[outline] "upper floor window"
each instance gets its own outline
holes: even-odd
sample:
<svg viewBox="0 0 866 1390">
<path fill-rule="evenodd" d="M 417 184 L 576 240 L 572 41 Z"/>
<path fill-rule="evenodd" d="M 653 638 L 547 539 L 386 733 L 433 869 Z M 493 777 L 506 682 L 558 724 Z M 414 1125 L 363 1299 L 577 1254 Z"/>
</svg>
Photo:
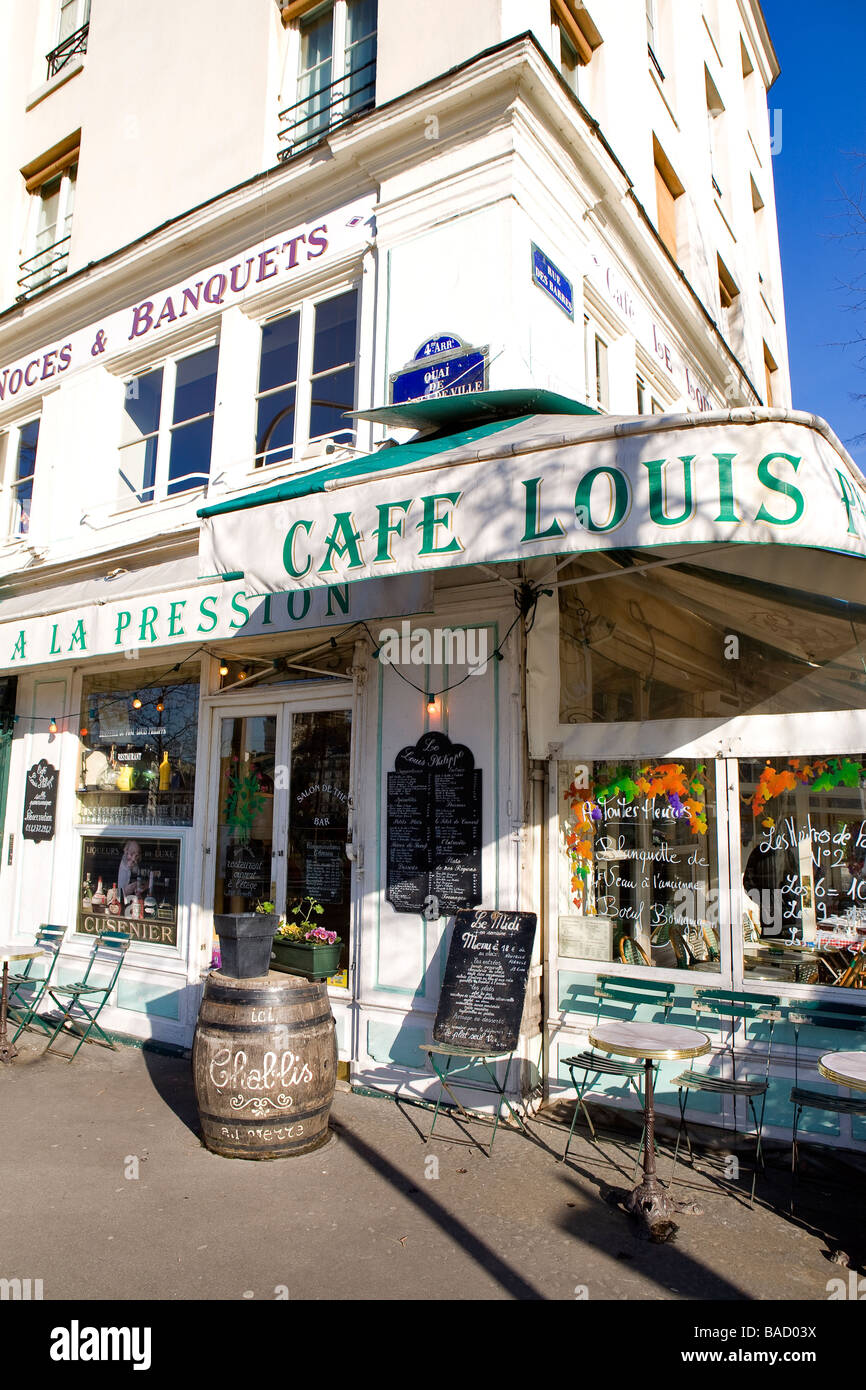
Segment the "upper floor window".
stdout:
<svg viewBox="0 0 866 1390">
<path fill-rule="evenodd" d="M 335 0 L 329 4 L 314 6 L 291 5 L 283 12 L 300 15 L 298 26 L 298 67 L 296 102 L 279 115 L 283 125 L 278 135 L 286 147 L 280 154 L 284 158 L 317 141 L 335 124 L 373 105 L 375 100 L 377 44 L 377 0 Z"/>
<path fill-rule="evenodd" d="M 726 193 L 728 181 L 725 170 L 726 152 L 724 140 L 724 119 L 725 107 L 709 69 L 705 65 L 705 85 L 708 121 L 711 174 L 713 188 L 717 198 L 722 199 Z"/>
<path fill-rule="evenodd" d="M 608 410 L 609 402 L 608 357 L 608 345 L 589 316 L 584 315 L 585 347 L 586 400 L 594 409 L 604 412 Z"/>
<path fill-rule="evenodd" d="M 26 239 L 28 254 L 20 264 L 19 291 L 22 298 L 67 272 L 80 149 L 80 131 L 22 169 L 26 191 L 32 195 L 28 229 Z"/>
<path fill-rule="evenodd" d="M 602 37 L 584 4 L 577 4 L 575 0 L 551 0 L 552 52 L 563 79 L 575 95 L 583 95 L 579 91 L 579 68 L 589 64 L 596 48 L 600 46 Z"/>
<path fill-rule="evenodd" d="M 659 0 L 645 0 L 646 8 L 647 41 L 650 58 L 659 76 L 664 80 L 664 74 L 660 62 L 660 53 L 661 33 L 659 9 Z"/>
<path fill-rule="evenodd" d="M 8 488 L 10 503 L 8 518 L 8 532 L 13 538 L 29 535 L 40 423 L 38 417 L 9 430 L 0 440 L 0 457 L 4 462 L 3 475 L 9 479 Z"/>
<path fill-rule="evenodd" d="M 657 203 L 657 230 L 662 241 L 672 256 L 676 261 L 678 245 L 676 201 L 683 194 L 684 188 L 656 138 L 653 136 L 655 176 Z"/>
<path fill-rule="evenodd" d="M 60 0 L 58 21 L 57 44 L 47 56 L 49 79 L 56 75 L 76 57 L 86 51 L 89 26 L 91 0 Z"/>
<path fill-rule="evenodd" d="M 296 456 L 307 441 L 335 437 L 348 441 L 354 439 L 354 428 L 344 415 L 355 408 L 355 395 L 358 291 L 353 290 L 299 309 L 263 325 L 257 399 L 256 466 L 287 462 Z M 308 341 L 309 330 L 301 319 L 308 314 L 313 314 L 311 355 L 308 347 L 305 362 L 300 362 L 300 344 Z"/>
<path fill-rule="evenodd" d="M 123 433 L 120 448 L 119 499 L 122 504 L 145 503 L 205 486 L 209 477 L 215 403 L 219 345 L 213 345 L 191 354 L 166 360 L 163 364 L 126 382 Z"/>
</svg>

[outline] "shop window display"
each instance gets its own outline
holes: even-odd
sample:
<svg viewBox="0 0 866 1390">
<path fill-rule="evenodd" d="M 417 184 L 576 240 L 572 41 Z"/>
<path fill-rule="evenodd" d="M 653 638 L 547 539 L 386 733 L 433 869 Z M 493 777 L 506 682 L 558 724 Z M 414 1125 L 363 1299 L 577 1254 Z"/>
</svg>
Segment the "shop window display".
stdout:
<svg viewBox="0 0 866 1390">
<path fill-rule="evenodd" d="M 560 832 L 568 883 L 560 901 L 559 956 L 620 962 L 632 965 L 704 970 L 718 974 L 721 968 L 718 922 L 718 866 L 714 764 L 644 761 L 625 763 L 559 763 Z"/>
<path fill-rule="evenodd" d="M 197 666 L 168 672 L 157 669 L 127 670 L 85 677 L 80 720 L 80 756 L 77 794 L 78 822 L 85 825 L 159 826 L 192 825 L 200 680 Z"/>
<path fill-rule="evenodd" d="M 746 761 L 739 763 L 744 967 L 747 979 L 862 988 L 866 985 L 866 754 Z"/>
</svg>

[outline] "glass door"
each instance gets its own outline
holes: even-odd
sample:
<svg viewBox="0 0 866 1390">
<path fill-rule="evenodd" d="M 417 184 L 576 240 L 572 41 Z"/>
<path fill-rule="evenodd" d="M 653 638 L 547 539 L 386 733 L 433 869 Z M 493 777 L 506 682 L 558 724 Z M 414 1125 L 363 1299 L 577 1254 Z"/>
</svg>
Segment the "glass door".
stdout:
<svg viewBox="0 0 866 1390">
<path fill-rule="evenodd" d="M 205 900 L 216 914 L 254 911 L 259 903 L 273 903 L 276 912 L 336 933 L 342 942 L 340 970 L 330 983 L 345 988 L 348 984 L 349 942 L 351 915 L 351 865 L 345 850 L 350 832 L 351 710 L 293 709 L 287 704 L 215 708 L 211 762 L 210 827 L 206 847 Z"/>
<path fill-rule="evenodd" d="M 275 852 L 275 819 L 279 714 L 276 710 L 242 714 L 218 715 L 214 764 L 216 845 L 210 846 L 214 859 L 213 913 L 240 913 L 254 911 L 258 903 L 276 902 L 284 885 L 278 882 L 279 858 Z"/>
</svg>

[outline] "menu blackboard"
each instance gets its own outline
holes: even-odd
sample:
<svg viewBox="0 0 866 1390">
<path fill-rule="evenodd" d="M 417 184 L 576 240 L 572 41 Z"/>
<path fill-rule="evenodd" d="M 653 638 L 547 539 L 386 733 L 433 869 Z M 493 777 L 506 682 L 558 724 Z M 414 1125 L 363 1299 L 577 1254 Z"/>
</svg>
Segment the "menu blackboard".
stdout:
<svg viewBox="0 0 866 1390">
<path fill-rule="evenodd" d="M 513 911 L 474 910 L 457 912 L 447 958 L 445 974 L 433 1031 L 433 1040 L 440 1044 L 484 1052 L 513 1051 L 517 1044 L 537 920 L 535 913 Z"/>
<path fill-rule="evenodd" d="M 423 913 L 434 919 L 480 903 L 482 896 L 481 871 L 481 823 L 482 801 L 481 771 L 474 768 L 474 756 L 467 746 L 452 743 L 445 734 L 434 732 L 423 735 L 414 746 L 404 747 L 395 759 L 395 770 L 388 775 L 387 825 L 387 898 L 396 912 Z"/>
<path fill-rule="evenodd" d="M 55 833 L 56 807 L 58 784 L 58 769 L 42 758 L 38 763 L 32 766 L 27 773 L 26 778 L 22 832 L 22 837 L 34 841 L 51 840 Z"/>
</svg>

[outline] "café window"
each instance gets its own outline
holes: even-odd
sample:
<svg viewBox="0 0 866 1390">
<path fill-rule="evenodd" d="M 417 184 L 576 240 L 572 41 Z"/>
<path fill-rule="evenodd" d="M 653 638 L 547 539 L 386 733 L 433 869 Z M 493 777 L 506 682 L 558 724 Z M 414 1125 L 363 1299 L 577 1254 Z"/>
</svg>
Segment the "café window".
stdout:
<svg viewBox="0 0 866 1390">
<path fill-rule="evenodd" d="M 219 349 L 216 343 L 202 350 L 176 358 L 126 381 L 119 467 L 118 500 L 121 507 L 147 503 L 185 491 L 204 488 L 209 478 Z"/>
<path fill-rule="evenodd" d="M 837 602 L 774 586 L 772 564 L 765 577 L 732 579 L 701 564 L 700 557 L 628 577 L 635 558 L 618 552 L 596 553 L 575 559 L 560 572 L 560 723 L 569 724 L 693 718 L 723 722 L 738 715 L 803 713 L 866 708 L 865 643 Z M 696 496 L 689 459 L 671 460 L 658 475 L 656 505 L 669 517 L 688 511 L 688 498 Z"/>
<path fill-rule="evenodd" d="M 625 762 L 559 763 L 558 785 L 560 820 L 560 883 L 558 955 L 646 967 L 697 970 L 717 974 L 722 969 L 718 914 L 719 896 L 714 764 L 689 761 L 644 760 Z"/>
<path fill-rule="evenodd" d="M 162 668 L 138 669 L 130 663 L 130 669 L 85 677 L 81 704 L 77 806 L 79 823 L 84 825 L 177 826 L 192 825 L 195 781 L 200 677 L 197 665 L 167 672 Z"/>
<path fill-rule="evenodd" d="M 866 983 L 866 754 L 744 760 L 739 763 L 742 886 L 742 927 L 745 977 L 750 980 L 863 988 Z"/>
<path fill-rule="evenodd" d="M 7 486 L 11 502 L 8 526 L 9 534 L 13 537 L 24 537 L 30 534 L 30 528 L 40 424 L 40 419 L 36 418 L 13 429 L 0 438 L 0 457 L 3 461 L 3 473 L 8 479 Z"/>
<path fill-rule="evenodd" d="M 344 443 L 354 441 L 355 430 L 345 414 L 355 408 L 358 314 L 358 290 L 354 290 L 305 306 L 262 325 L 257 407 L 256 467 L 286 462 L 301 456 L 307 443 L 328 438 Z M 302 362 L 300 344 L 305 342 L 305 316 L 312 315 L 312 353 Z"/>
</svg>

